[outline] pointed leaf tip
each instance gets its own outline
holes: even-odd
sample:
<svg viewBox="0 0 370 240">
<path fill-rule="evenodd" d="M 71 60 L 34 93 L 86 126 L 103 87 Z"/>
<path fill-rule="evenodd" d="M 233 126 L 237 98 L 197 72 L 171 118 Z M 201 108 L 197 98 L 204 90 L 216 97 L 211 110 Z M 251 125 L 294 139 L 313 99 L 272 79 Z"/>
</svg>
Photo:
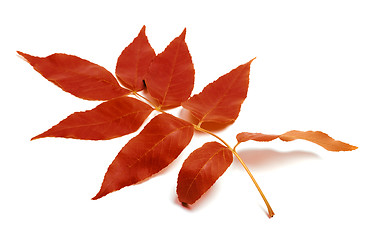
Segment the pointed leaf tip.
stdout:
<svg viewBox="0 0 370 240">
<path fill-rule="evenodd" d="M 40 57 L 33 56 L 20 51 L 16 51 L 19 56 L 24 60 L 31 65 L 33 64 L 34 59 L 36 59 Z"/>
<path fill-rule="evenodd" d="M 139 33 L 138 36 L 142 36 L 143 34 L 146 38 L 146 27 L 144 24 L 142 28 L 141 28 Z"/>
<path fill-rule="evenodd" d="M 185 27 L 183 31 L 180 35 L 179 38 L 184 39 L 185 39 L 186 33 L 186 29 Z"/>
<path fill-rule="evenodd" d="M 34 140 L 38 139 L 38 136 L 34 136 L 36 137 L 32 137 L 30 140 L 30 141 L 34 141 Z"/>
<path fill-rule="evenodd" d="M 254 58 L 250 60 L 247 64 L 251 64 L 257 57 L 254 57 Z"/>
</svg>

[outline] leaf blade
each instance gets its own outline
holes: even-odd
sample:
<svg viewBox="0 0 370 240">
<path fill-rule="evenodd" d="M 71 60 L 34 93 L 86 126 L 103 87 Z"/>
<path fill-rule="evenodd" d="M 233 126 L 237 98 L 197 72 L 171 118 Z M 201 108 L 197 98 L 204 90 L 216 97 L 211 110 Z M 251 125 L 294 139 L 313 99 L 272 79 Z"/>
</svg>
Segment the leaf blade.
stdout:
<svg viewBox="0 0 370 240">
<path fill-rule="evenodd" d="M 309 141 L 318 145 L 324 148 L 329 151 L 351 151 L 357 149 L 357 147 L 340 141 L 334 139 L 327 134 L 320 131 L 302 131 L 292 130 L 280 135 L 274 135 L 258 133 L 254 133 L 242 132 L 237 135 L 238 144 L 242 142 L 245 142 L 250 140 L 267 142 L 265 141 L 271 141 L 278 138 L 283 141 L 289 142 L 295 140 L 304 140 Z"/>
<path fill-rule="evenodd" d="M 158 101 L 161 107 L 166 108 L 180 106 L 183 101 L 187 100 L 190 96 L 194 86 L 194 76 L 195 72 L 193 63 L 185 40 L 186 28 L 182 33 L 171 42 L 162 53 L 158 54 L 153 60 L 152 64 L 150 65 L 148 73 L 145 80 L 149 94 Z"/>
<path fill-rule="evenodd" d="M 87 100 L 103 100 L 103 101 L 119 97 L 129 94 L 130 91 L 121 87 L 113 75 L 103 67 L 83 59 L 76 56 L 58 53 L 53 54 L 46 57 L 37 57 L 18 51 L 17 53 L 21 56 L 38 72 L 45 78 L 59 87 L 63 90 L 77 97 Z"/>
<path fill-rule="evenodd" d="M 104 102 L 100 104 L 95 108 L 84 112 L 75 112 L 47 131 L 32 138 L 31 140 L 47 137 L 59 137 L 89 140 L 107 140 L 122 136 L 136 131 L 153 110 L 150 106 L 136 99 L 128 97 L 121 97 Z"/>
<path fill-rule="evenodd" d="M 239 114 L 241 105 L 247 96 L 249 81 L 250 66 L 253 60 L 232 70 L 228 73 L 222 76 L 215 81 L 207 85 L 200 93 L 193 96 L 181 105 L 191 112 L 193 116 L 197 118 L 201 122 L 210 122 L 223 124 L 227 124 L 235 121 Z"/>
<path fill-rule="evenodd" d="M 217 142 L 209 142 L 192 152 L 184 162 L 178 176 L 177 193 L 179 201 L 188 204 L 192 204 L 198 200 L 217 180 L 227 169 L 231 164 L 233 160 L 232 153 L 229 149 Z"/>
<path fill-rule="evenodd" d="M 165 113 L 163 113 L 152 119 L 139 134 L 128 142 L 122 149 L 109 167 L 106 173 L 100 190 L 92 200 L 98 199 L 112 192 L 122 188 L 139 182 L 146 179 L 168 166 L 171 162 L 175 160 L 182 151 L 189 143 L 193 135 L 194 129 L 191 124 Z"/>
<path fill-rule="evenodd" d="M 335 140 L 332 138 L 327 134 L 320 131 L 300 131 L 294 130 L 285 133 L 279 136 L 280 139 L 284 141 L 291 141 L 299 139 L 309 141 L 318 145 L 324 148 L 329 151 L 351 151 L 357 149 L 357 147 L 351 145 L 337 140 Z"/>
<path fill-rule="evenodd" d="M 138 35 L 122 52 L 117 61 L 116 70 L 116 75 L 121 84 L 130 89 L 134 91 L 139 91 L 144 89 L 144 79 L 150 65 L 153 59 L 156 55 L 154 51 L 149 42 L 145 33 L 145 26 L 143 26 Z"/>
</svg>

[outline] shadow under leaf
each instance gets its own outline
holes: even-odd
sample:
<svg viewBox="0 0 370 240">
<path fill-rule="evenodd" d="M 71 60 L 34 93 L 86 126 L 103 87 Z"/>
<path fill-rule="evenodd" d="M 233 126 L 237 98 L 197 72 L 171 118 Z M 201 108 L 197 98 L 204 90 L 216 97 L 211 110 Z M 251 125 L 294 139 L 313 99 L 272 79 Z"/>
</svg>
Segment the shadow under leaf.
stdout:
<svg viewBox="0 0 370 240">
<path fill-rule="evenodd" d="M 314 153 L 305 151 L 300 151 L 280 152 L 275 150 L 269 149 L 251 149 L 247 150 L 242 150 L 238 152 L 240 156 L 249 168 L 253 169 L 253 171 L 266 171 L 271 170 L 290 165 L 295 164 L 299 162 L 306 161 L 314 159 L 321 159 L 318 155 Z M 243 168 L 241 164 L 233 164 L 233 166 L 239 168 Z"/>
<path fill-rule="evenodd" d="M 174 203 L 179 205 L 185 209 L 189 211 L 197 211 L 201 209 L 202 207 L 206 207 L 207 206 L 206 202 L 209 202 L 216 198 L 218 191 L 219 193 L 219 188 L 216 181 L 214 185 L 203 194 L 195 203 L 191 204 L 181 203 L 178 199 L 178 198 L 177 194 L 174 194 Z"/>
<path fill-rule="evenodd" d="M 223 130 L 235 122 L 223 123 L 205 122 L 204 122 L 201 124 L 202 128 L 212 132 L 217 132 Z M 199 120 L 192 115 L 187 109 L 182 108 L 180 111 L 179 116 L 181 118 L 187 121 L 196 125 L 199 123 Z M 200 134 L 206 134 L 208 133 L 198 132 Z"/>
</svg>

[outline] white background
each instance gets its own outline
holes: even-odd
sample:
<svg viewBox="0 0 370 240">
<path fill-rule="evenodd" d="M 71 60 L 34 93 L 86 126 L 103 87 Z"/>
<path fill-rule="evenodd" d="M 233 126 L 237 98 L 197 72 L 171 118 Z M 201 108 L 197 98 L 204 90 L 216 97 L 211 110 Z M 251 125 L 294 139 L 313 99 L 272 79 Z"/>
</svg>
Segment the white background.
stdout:
<svg viewBox="0 0 370 240">
<path fill-rule="evenodd" d="M 369 239 L 369 139 L 369 90 L 370 42 L 369 29 L 370 19 L 368 1 L 232 1 L 20 1 L 14 0 L 1 3 L 0 71 L 1 137 L 0 164 L 0 239 L 244 239 Z M 186 40 L 193 58 L 196 72 L 195 94 L 206 85 L 237 66 L 257 57 L 252 66 L 249 93 L 237 121 L 226 129 L 217 133 L 233 146 L 236 142 L 235 135 L 242 131 L 278 134 L 290 130 L 321 130 L 335 138 L 359 146 L 358 150 L 351 152 L 328 152 L 316 145 L 300 141 L 285 143 L 277 140 L 270 143 L 243 143 L 238 150 L 255 176 L 276 214 L 272 219 L 267 218 L 264 203 L 240 164 L 236 161 L 203 198 L 190 209 L 183 208 L 176 200 L 177 173 L 189 153 L 213 138 L 199 134 L 173 164 L 154 178 L 141 184 L 125 188 L 96 201 L 90 200 L 98 191 L 106 169 L 127 140 L 138 133 L 108 141 L 88 141 L 48 138 L 30 142 L 30 138 L 46 130 L 73 112 L 94 108 L 99 102 L 84 101 L 62 91 L 43 78 L 16 54 L 16 49 L 39 57 L 61 52 L 80 56 L 114 71 L 117 57 L 138 33 L 145 23 L 150 42 L 157 53 L 161 52 L 171 40 L 187 28 Z"/>
</svg>

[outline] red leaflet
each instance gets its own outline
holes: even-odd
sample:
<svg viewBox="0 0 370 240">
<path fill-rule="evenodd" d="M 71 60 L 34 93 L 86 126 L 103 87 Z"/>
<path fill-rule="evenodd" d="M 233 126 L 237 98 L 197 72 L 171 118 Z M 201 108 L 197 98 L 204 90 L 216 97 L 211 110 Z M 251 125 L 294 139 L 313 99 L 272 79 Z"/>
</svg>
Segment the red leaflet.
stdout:
<svg viewBox="0 0 370 240">
<path fill-rule="evenodd" d="M 28 63 L 34 67 L 34 69 L 47 79 L 65 91 L 70 93 L 77 97 L 88 100 L 107 100 L 129 94 L 130 92 L 126 89 L 120 87 L 114 76 L 104 68 L 88 61 L 75 56 L 64 54 L 53 54 L 44 58 L 32 56 L 18 51 L 17 53 L 26 59 Z"/>
<path fill-rule="evenodd" d="M 183 107 L 187 109 L 201 122 L 212 122 L 224 124 L 235 121 L 239 114 L 241 106 L 246 97 L 249 83 L 250 64 L 255 59 L 253 59 L 247 63 L 240 66 L 219 78 L 205 87 L 202 92 L 193 96 L 187 101 L 181 104 Z"/>
<path fill-rule="evenodd" d="M 103 181 L 102 186 L 99 192 L 93 199 L 101 198 L 109 193 L 139 182 L 153 175 L 169 165 L 182 151 L 189 143 L 193 135 L 194 129 L 192 125 L 169 114 L 164 113 L 153 118 L 149 124 L 144 128 L 140 134 L 132 139 L 124 146 L 108 169 Z"/>
<path fill-rule="evenodd" d="M 116 69 L 116 75 L 119 81 L 126 87 L 134 91 L 139 91 L 144 89 L 144 77 L 146 74 L 149 66 L 153 59 L 156 55 L 153 49 L 149 43 L 146 35 L 145 34 L 145 27 L 144 25 L 139 34 L 130 45 L 125 48 L 118 59 Z"/>
<path fill-rule="evenodd" d="M 141 126 L 144 121 L 153 110 L 153 108 L 143 102 L 133 98 L 127 97 L 116 98 L 102 103 L 95 108 L 91 110 L 83 112 L 75 112 L 47 131 L 31 139 L 32 140 L 45 137 L 59 137 L 80 139 L 89 140 L 106 140 L 122 136 L 136 131 Z"/>
<path fill-rule="evenodd" d="M 181 105 L 181 103 L 190 97 L 194 84 L 194 76 L 195 72 L 190 53 L 189 53 L 187 45 L 185 42 L 185 38 L 186 30 L 184 30 L 181 35 L 173 40 L 162 53 L 155 57 L 150 67 L 145 80 L 150 95 L 158 101 L 161 107 L 175 107 Z"/>
<path fill-rule="evenodd" d="M 183 203 L 191 204 L 198 200 L 216 181 L 226 170 L 231 164 L 233 160 L 232 153 L 228 148 L 216 142 L 210 142 L 205 144 L 200 148 L 191 153 L 184 163 L 179 173 L 178 179 L 177 190 L 179 201 Z"/>
<path fill-rule="evenodd" d="M 335 140 L 329 136 L 325 133 L 318 131 L 305 131 L 307 132 L 293 130 L 280 135 L 267 135 L 260 133 L 253 133 L 243 132 L 238 134 L 237 137 L 238 143 L 243 142 L 250 140 L 259 141 L 271 141 L 277 138 L 279 138 L 284 141 L 291 141 L 299 139 L 306 140 L 314 143 L 319 145 L 329 151 L 349 151 L 357 149 L 357 147 L 348 144 L 340 141 Z"/>
<path fill-rule="evenodd" d="M 329 136 L 325 133 L 318 131 L 307 131 L 305 132 L 292 130 L 279 136 L 280 139 L 284 141 L 290 141 L 298 139 L 306 140 L 317 144 L 329 151 L 351 151 L 357 149 L 357 147 L 348 144 L 340 141 L 335 140 Z"/>
</svg>

